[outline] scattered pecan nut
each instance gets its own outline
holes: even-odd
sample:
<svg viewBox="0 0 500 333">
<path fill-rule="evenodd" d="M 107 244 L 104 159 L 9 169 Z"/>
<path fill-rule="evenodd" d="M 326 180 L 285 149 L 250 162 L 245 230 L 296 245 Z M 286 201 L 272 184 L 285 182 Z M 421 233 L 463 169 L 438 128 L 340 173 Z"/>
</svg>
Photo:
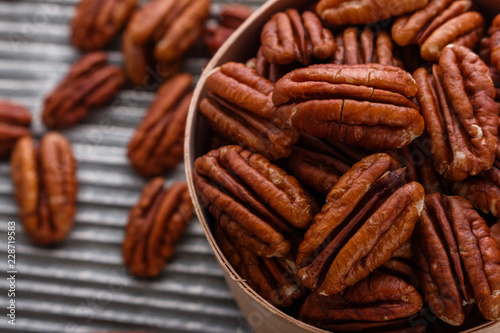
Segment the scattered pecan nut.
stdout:
<svg viewBox="0 0 500 333">
<path fill-rule="evenodd" d="M 218 17 L 218 24 L 207 26 L 203 34 L 203 41 L 209 52 L 213 55 L 241 24 L 252 14 L 252 10 L 247 6 L 234 3 L 236 4 L 227 4 L 222 7 Z"/>
<path fill-rule="evenodd" d="M 419 88 L 417 96 L 420 104 L 432 145 L 432 152 L 435 170 L 449 180 L 461 181 L 470 175 L 475 175 L 492 167 L 494 161 L 497 141 L 498 109 L 494 101 L 495 93 L 488 68 L 472 51 L 465 47 L 450 45 L 443 50 L 438 65 L 434 65 L 430 75 L 424 67 L 419 69 L 413 74 Z"/>
<path fill-rule="evenodd" d="M 458 326 L 464 322 L 463 302 L 470 302 L 473 296 L 481 312 L 486 319 L 498 320 L 500 316 L 500 246 L 490 235 L 490 231 L 486 223 L 474 209 L 468 200 L 460 196 L 448 197 L 437 192 L 426 196 L 424 209 L 422 216 L 415 229 L 415 235 L 412 240 L 418 268 L 420 281 L 426 302 L 436 316 L 451 325 Z"/>
<path fill-rule="evenodd" d="M 364 24 L 387 19 L 393 16 L 398 16 L 412 12 L 425 6 L 429 0 L 415 0 L 405 1 L 383 0 L 320 0 L 315 10 L 322 19 L 331 24 L 338 26 L 346 24 Z"/>
<path fill-rule="evenodd" d="M 409 15 L 403 16 L 397 19 L 392 28 L 392 36 L 394 41 L 402 46 L 413 44 L 418 44 L 422 47 L 420 52 L 423 59 L 430 61 L 437 61 L 443 48 L 448 44 L 452 44 L 464 46 L 473 49 L 480 40 L 484 32 L 484 20 L 481 14 L 468 11 L 472 5 L 472 1 L 468 0 L 430 0 L 427 6 Z"/>
<path fill-rule="evenodd" d="M 261 154 L 272 160 L 287 157 L 291 152 L 291 147 L 299 137 L 299 132 L 294 129 L 280 129 L 268 120 L 274 115 L 274 106 L 270 98 L 274 85 L 269 81 L 257 75 L 255 71 L 239 63 L 227 63 L 207 78 L 206 85 L 210 91 L 209 98 L 205 98 L 200 102 L 199 109 L 209 125 L 218 135 L 233 143 L 237 143 L 244 147 Z"/>
<path fill-rule="evenodd" d="M 330 192 L 320 214 L 316 215 L 313 223 L 306 233 L 298 251 L 297 263 L 301 268 L 298 273 L 304 285 L 319 294 L 328 296 L 338 293 L 361 280 L 392 257 L 393 253 L 401 247 L 410 237 L 423 205 L 424 191 L 421 185 L 415 182 L 404 185 L 404 169 L 389 172 L 393 159 L 387 154 L 374 154 L 365 158 L 344 174 Z"/>
<path fill-rule="evenodd" d="M 80 49 L 90 51 L 104 48 L 117 34 L 126 24 L 137 4 L 138 0 L 82 0 L 78 6 L 71 25 L 72 32 L 71 39 L 74 46 Z"/>
<path fill-rule="evenodd" d="M 491 64 L 496 68 L 497 72 L 500 72 L 500 14 L 495 17 L 492 23 L 490 30 L 491 37 L 490 42 L 490 56 Z"/>
<path fill-rule="evenodd" d="M 295 127 L 309 134 L 320 137 L 327 137 L 370 150 L 396 149 L 406 146 L 424 131 L 424 121 L 417 106 L 409 98 L 417 94 L 417 86 L 410 74 L 397 67 L 375 64 L 346 65 L 324 64 L 295 70 L 287 74 L 277 82 L 271 99 L 277 107 L 276 113 L 278 125 Z"/>
<path fill-rule="evenodd" d="M 5 158 L 9 156 L 15 144 L 21 137 L 28 136 L 31 134 L 30 128 L 31 122 L 31 113 L 24 107 L 15 103 L 7 101 L 0 101 L 0 158 Z"/>
<path fill-rule="evenodd" d="M 246 281 L 248 285 L 269 302 L 279 308 L 287 307 L 293 304 L 296 300 L 304 297 L 306 289 L 302 287 L 299 280 L 296 275 L 296 266 L 293 259 L 289 255 L 284 258 L 263 258 L 257 256 L 242 246 L 237 242 L 231 242 L 229 238 L 221 227 L 219 223 L 214 223 L 214 234 L 221 251 L 241 277 Z"/>
<path fill-rule="evenodd" d="M 18 205 L 19 215 L 25 231 L 33 243 L 40 245 L 51 245 L 63 241 L 73 226 L 73 219 L 76 209 L 75 205 L 77 189 L 76 170 L 77 166 L 69 141 L 58 133 L 52 132 L 45 135 L 36 149 L 33 143 L 32 138 L 28 136 L 21 138 L 14 147 L 11 158 L 11 171 L 15 195 Z"/>
<path fill-rule="evenodd" d="M 157 176 L 167 170 L 176 166 L 183 159 L 184 132 L 187 114 L 192 95 L 190 88 L 192 83 L 192 76 L 189 74 L 177 74 L 161 85 L 156 94 L 156 98 L 149 108 L 142 122 L 137 129 L 128 147 L 128 156 L 134 169 L 141 175 L 148 177 L 153 176 Z"/>
<path fill-rule="evenodd" d="M 280 12 L 274 15 L 264 26 L 261 32 L 261 44 L 262 54 L 268 63 L 284 65 L 296 62 L 306 65 L 310 65 L 313 59 L 323 60 L 329 58 L 334 54 L 335 48 L 335 43 L 332 33 L 327 29 L 323 27 L 319 18 L 313 13 L 309 11 L 305 11 L 302 15 L 295 9 L 289 9 L 284 12 Z"/>
<path fill-rule="evenodd" d="M 161 68 L 160 76 L 164 77 L 175 72 L 168 72 L 176 69 L 183 56 L 196 42 L 202 33 L 205 22 L 209 15 L 211 0 L 156 0 L 148 3 L 133 15 L 125 33 L 124 39 L 125 63 L 128 75 L 135 84 L 142 85 L 149 75 L 148 70 L 156 72 L 157 63 Z M 135 64 L 137 57 L 141 60 L 140 64 Z M 151 65 L 150 68 L 143 68 L 142 65 Z M 133 72 L 135 68 L 139 68 L 139 72 Z"/>
<path fill-rule="evenodd" d="M 203 203 L 211 214 L 216 218 L 230 237 L 234 237 L 240 244 L 256 255 L 262 257 L 284 257 L 290 252 L 291 244 L 297 236 L 296 228 L 306 229 L 312 221 L 312 214 L 310 201 L 301 189 L 297 180 L 278 167 L 272 164 L 262 155 L 252 153 L 238 146 L 224 146 L 196 159 L 195 164 L 194 183 Z"/>
<path fill-rule="evenodd" d="M 107 57 L 105 53 L 101 52 L 95 52 L 85 55 L 73 64 L 67 75 L 46 98 L 42 116 L 43 121 L 48 128 L 61 128 L 70 126 L 78 122 L 87 115 L 91 108 L 102 105 L 112 98 L 125 82 L 125 77 L 122 69 L 118 67 L 107 64 Z"/>
<path fill-rule="evenodd" d="M 345 289 L 343 293 L 329 296 L 323 296 L 313 293 L 307 297 L 299 312 L 299 319 L 315 326 L 334 331 L 342 331 L 342 325 L 347 321 L 357 322 L 360 326 L 364 323 L 379 322 L 383 323 L 379 329 L 388 328 L 393 324 L 393 320 L 410 317 L 418 312 L 422 308 L 423 302 L 422 298 L 415 288 L 399 278 L 386 274 L 374 273 L 352 286 Z"/>
<path fill-rule="evenodd" d="M 123 259 L 131 274 L 138 277 L 147 278 L 159 275 L 165 264 L 173 255 L 177 244 L 193 215 L 193 208 L 186 183 L 182 182 L 174 184 L 168 188 L 164 188 L 164 178 L 158 177 L 151 180 L 144 188 L 137 204 L 131 209 L 123 243 Z"/>
</svg>

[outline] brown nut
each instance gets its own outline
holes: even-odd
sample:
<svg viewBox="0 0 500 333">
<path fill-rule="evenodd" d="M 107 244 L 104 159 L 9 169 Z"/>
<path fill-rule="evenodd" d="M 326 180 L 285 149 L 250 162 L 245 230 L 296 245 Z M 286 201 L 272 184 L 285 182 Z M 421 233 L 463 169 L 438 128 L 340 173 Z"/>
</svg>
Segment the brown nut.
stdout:
<svg viewBox="0 0 500 333">
<path fill-rule="evenodd" d="M 209 98 L 205 98 L 200 102 L 199 109 L 209 125 L 218 135 L 233 143 L 237 143 L 242 146 L 261 154 L 272 160 L 287 157 L 291 152 L 291 147 L 299 137 L 299 132 L 294 129 L 281 129 L 277 127 L 268 120 L 274 115 L 274 106 L 270 98 L 274 85 L 269 81 L 257 75 L 255 71 L 242 64 L 229 62 L 222 66 L 207 78 L 207 86 L 210 90 Z"/>
<path fill-rule="evenodd" d="M 419 44 L 421 47 L 421 55 L 423 59 L 430 61 L 437 61 L 443 48 L 449 44 L 459 45 L 474 49 L 484 33 L 484 20 L 481 14 L 474 12 L 468 12 L 473 2 L 469 0 L 430 0 L 427 6 L 409 15 L 403 16 L 397 19 L 392 28 L 392 34 L 393 40 L 401 46 L 405 46 L 411 44 Z"/>
<path fill-rule="evenodd" d="M 252 9 L 244 5 L 234 3 L 225 5 L 222 7 L 218 17 L 219 24 L 206 27 L 203 36 L 203 41 L 209 52 L 213 55 L 231 35 L 252 13 Z"/>
<path fill-rule="evenodd" d="M 345 65 L 328 64 L 324 65 L 315 65 L 290 72 L 277 82 L 272 98 L 276 107 L 277 123 L 282 126 L 291 126 L 314 136 L 331 138 L 370 150 L 397 149 L 406 146 L 424 131 L 424 122 L 417 106 L 409 98 L 416 94 L 417 86 L 410 74 L 396 67 L 377 64 Z"/>
<path fill-rule="evenodd" d="M 144 188 L 140 198 L 135 206 L 131 209 L 122 248 L 124 262 L 132 275 L 144 278 L 155 277 L 159 275 L 165 264 L 173 255 L 177 244 L 193 215 L 193 208 L 186 183 L 182 182 L 176 183 L 168 188 L 164 188 L 165 178 L 158 177 L 151 180 Z"/>
<path fill-rule="evenodd" d="M 111 41 L 126 24 L 137 4 L 138 0 L 82 0 L 78 6 L 71 27 L 72 30 L 71 39 L 74 46 L 80 49 L 88 51 L 102 49 Z"/>
<path fill-rule="evenodd" d="M 28 136 L 31 134 L 30 128 L 31 122 L 31 114 L 25 107 L 9 101 L 0 101 L 0 158 L 5 158 L 9 156 L 15 144 L 21 137 Z"/>
<path fill-rule="evenodd" d="M 208 210 L 219 222 L 228 234 L 257 256 L 266 257 L 283 257 L 287 255 L 291 248 L 290 242 L 294 242 L 293 238 L 298 238 L 295 228 L 307 228 L 312 221 L 312 214 L 310 201 L 301 189 L 297 180 L 278 167 L 272 164 L 261 155 L 252 153 L 238 146 L 224 146 L 196 159 L 195 164 L 194 181 L 197 191 Z"/>
<path fill-rule="evenodd" d="M 404 185 L 404 169 L 389 172 L 393 159 L 387 154 L 374 154 L 365 158 L 344 174 L 330 192 L 320 214 L 316 215 L 313 223 L 306 233 L 298 251 L 297 262 L 300 268 L 299 275 L 304 285 L 319 294 L 327 296 L 338 293 L 361 280 L 392 257 L 393 253 L 401 247 L 410 237 L 423 205 L 424 191 L 421 185 L 415 182 Z"/>
<path fill-rule="evenodd" d="M 471 291 L 483 316 L 490 320 L 498 320 L 500 316 L 500 253 L 500 246 L 490 235 L 490 231 L 485 222 L 473 208 L 468 200 L 460 196 L 448 197 L 438 193 L 426 196 L 424 210 L 422 216 L 415 229 L 415 234 L 413 238 L 413 246 L 419 271 L 419 276 L 425 300 L 434 314 L 442 320 L 456 327 L 464 322 L 464 315 L 462 307 L 463 301 L 471 303 Z"/>
<path fill-rule="evenodd" d="M 378 63 L 384 65 L 389 65 L 398 66 L 401 62 L 399 59 L 395 58 L 393 52 L 394 46 L 389 34 L 384 30 L 380 30 L 376 35 L 369 26 L 362 30 L 355 27 L 349 27 L 337 35 L 336 40 L 336 50 L 333 63 L 338 64 L 343 64 L 352 65 L 359 64 Z"/>
<path fill-rule="evenodd" d="M 142 122 L 137 129 L 128 146 L 128 156 L 134 169 L 141 175 L 146 177 L 157 176 L 169 169 L 175 167 L 183 158 L 184 132 L 187 115 L 192 95 L 191 91 L 192 77 L 190 74 L 177 74 L 161 85 L 156 94 L 156 98 L 149 108 Z"/>
<path fill-rule="evenodd" d="M 492 23 L 490 30 L 491 37 L 490 42 L 490 55 L 491 65 L 495 67 L 498 73 L 500 70 L 500 14 L 495 17 Z"/>
<path fill-rule="evenodd" d="M 235 241 L 231 242 L 228 236 L 221 227 L 219 223 L 214 223 L 214 234 L 218 245 L 222 252 L 242 279 L 253 289 L 265 299 L 278 308 L 282 308 L 290 306 L 297 300 L 305 296 L 306 289 L 302 287 L 299 280 L 296 276 L 296 266 L 293 259 L 290 255 L 284 258 L 266 258 L 258 257 Z"/>
<path fill-rule="evenodd" d="M 335 48 L 335 44 L 333 36 L 329 30 L 323 27 L 319 18 L 313 13 L 309 11 L 305 11 L 302 15 L 295 9 L 290 9 L 276 14 L 264 25 L 261 34 L 261 45 L 262 53 L 268 63 L 275 64 L 286 65 L 295 62 L 301 63 L 307 65 L 311 64 L 313 58 L 320 60 L 328 59 L 334 54 Z"/>
<path fill-rule="evenodd" d="M 467 48 L 454 45 L 450 45 L 443 50 L 438 65 L 433 66 L 432 75 L 427 73 L 426 69 L 420 68 L 413 74 L 419 88 L 417 96 L 420 104 L 432 145 L 432 152 L 435 170 L 449 180 L 461 181 L 470 175 L 475 175 L 492 167 L 495 156 L 497 141 L 498 109 L 494 101 L 495 92 L 488 68 L 474 53 Z"/>
<path fill-rule="evenodd" d="M 154 62 L 150 68 L 156 68 L 158 63 L 162 68 L 160 77 L 164 77 L 176 69 L 183 56 L 196 42 L 201 35 L 205 21 L 209 17 L 210 0 L 156 0 L 148 3 L 135 13 L 130 22 L 125 33 L 124 41 L 125 61 L 128 76 L 138 85 L 144 84 L 149 73 L 142 65 Z M 141 65 L 134 65 L 138 56 L 142 60 Z M 131 70 L 138 67 L 140 71 L 136 73 Z"/>
<path fill-rule="evenodd" d="M 343 293 L 329 296 L 322 296 L 312 293 L 307 297 L 299 312 L 299 319 L 315 326 L 334 331 L 338 331 L 343 323 L 350 321 L 361 323 L 368 322 L 382 322 L 389 328 L 394 320 L 409 317 L 415 314 L 422 308 L 423 302 L 422 298 L 415 288 L 397 277 L 386 274 L 374 273 L 352 286 L 345 289 Z"/>
<path fill-rule="evenodd" d="M 52 132 L 45 135 L 36 149 L 30 137 L 23 137 L 16 144 L 11 155 L 11 171 L 15 194 L 18 205 L 19 216 L 25 231 L 32 242 L 38 245 L 51 245 L 63 241 L 73 226 L 73 219 L 76 209 L 75 205 L 77 189 L 76 171 L 77 165 L 73 155 L 71 146 L 68 140 L 58 133 Z"/>
<path fill-rule="evenodd" d="M 315 10 L 321 18 L 327 22 L 334 25 L 355 24 L 364 24 L 387 19 L 393 16 L 398 16 L 415 11 L 427 5 L 428 0 L 409 0 L 405 1 L 391 0 L 320 0 Z"/>
<path fill-rule="evenodd" d="M 124 74 L 121 68 L 107 64 L 107 55 L 103 52 L 95 52 L 85 55 L 72 65 L 71 69 L 67 75 L 46 98 L 42 116 L 43 121 L 46 126 L 50 128 L 61 128 L 70 126 L 78 122 L 87 115 L 91 108 L 102 105 L 112 98 L 125 82 Z"/>
</svg>

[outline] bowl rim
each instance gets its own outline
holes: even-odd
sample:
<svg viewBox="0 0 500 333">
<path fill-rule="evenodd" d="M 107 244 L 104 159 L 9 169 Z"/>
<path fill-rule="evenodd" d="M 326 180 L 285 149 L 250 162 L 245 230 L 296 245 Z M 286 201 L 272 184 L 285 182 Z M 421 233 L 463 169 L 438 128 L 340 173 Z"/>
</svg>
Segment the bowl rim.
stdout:
<svg viewBox="0 0 500 333">
<path fill-rule="evenodd" d="M 332 332 L 310 325 L 287 314 L 270 303 L 251 288 L 239 275 L 230 264 L 222 253 L 213 235 L 207 219 L 208 215 L 195 189 L 192 175 L 195 157 L 194 152 L 196 127 L 199 116 L 198 109 L 199 100 L 205 95 L 205 84 L 208 77 L 215 69 L 224 63 L 232 60 L 228 53 L 237 43 L 240 38 L 249 38 L 255 31 L 251 32 L 248 30 L 257 27 L 260 31 L 264 23 L 275 13 L 289 7 L 300 8 L 305 8 L 307 4 L 300 0 L 269 0 L 261 6 L 236 30 L 211 59 L 203 70 L 194 90 L 187 117 L 185 131 L 184 154 L 184 164 L 187 183 L 196 214 L 204 231 L 207 240 L 215 255 L 219 264 L 231 280 L 249 297 L 271 313 L 300 328 L 313 333 L 330 333 Z M 495 333 L 500 327 L 500 321 L 490 321 L 460 333 L 470 333 L 474 332 Z"/>
</svg>

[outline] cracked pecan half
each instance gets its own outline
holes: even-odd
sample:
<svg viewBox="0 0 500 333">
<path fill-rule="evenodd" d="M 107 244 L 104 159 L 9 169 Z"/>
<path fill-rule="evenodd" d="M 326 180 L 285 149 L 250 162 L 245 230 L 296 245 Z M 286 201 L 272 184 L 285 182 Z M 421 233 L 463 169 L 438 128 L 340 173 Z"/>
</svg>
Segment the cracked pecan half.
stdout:
<svg viewBox="0 0 500 333">
<path fill-rule="evenodd" d="M 409 99 L 417 94 L 417 86 L 411 75 L 398 67 L 376 64 L 345 65 L 323 64 L 295 70 L 287 74 L 276 83 L 272 98 L 276 108 L 277 125 L 294 127 L 314 136 L 331 138 L 370 150 L 398 149 L 408 145 L 424 131 L 424 121 L 417 106 Z"/>
<path fill-rule="evenodd" d="M 490 231 L 486 223 L 474 209 L 468 200 L 459 196 L 448 197 L 439 193 L 435 193 L 426 196 L 424 209 L 421 219 L 417 224 L 412 242 L 425 301 L 436 316 L 451 325 L 458 326 L 464 322 L 463 302 L 470 303 L 473 297 L 483 315 L 487 320 L 498 320 L 500 316 L 500 247 L 490 235 Z"/>
<path fill-rule="evenodd" d="M 70 126 L 78 122 L 87 115 L 91 108 L 102 105 L 112 98 L 125 82 L 125 77 L 122 69 L 118 67 L 107 64 L 107 55 L 103 52 L 94 52 L 85 55 L 72 65 L 71 69 L 67 75 L 46 98 L 42 114 L 42 118 L 45 125 L 50 128 L 61 128 Z"/>
<path fill-rule="evenodd" d="M 155 277 L 159 275 L 165 264 L 174 254 L 176 245 L 184 232 L 193 215 L 193 206 L 189 194 L 187 184 L 183 182 L 176 183 L 168 188 L 164 187 L 165 178 L 158 177 L 151 180 L 144 188 L 140 198 L 135 206 L 131 209 L 122 248 L 124 262 L 132 275 L 143 278 Z"/>
<path fill-rule="evenodd" d="M 263 258 L 257 256 L 235 241 L 231 242 L 228 236 L 221 227 L 219 223 L 214 223 L 214 235 L 218 245 L 224 255 L 236 271 L 245 282 L 260 295 L 272 304 L 279 308 L 287 307 L 293 304 L 297 300 L 305 296 L 306 289 L 300 285 L 300 281 L 296 275 L 296 266 L 292 257 L 289 255 L 284 258 Z"/>
<path fill-rule="evenodd" d="M 35 147 L 31 137 L 27 136 L 20 139 L 16 144 L 12 152 L 10 164 L 15 196 L 18 206 L 19 215 L 25 231 L 32 242 L 38 245 L 51 245 L 63 241 L 73 226 L 73 219 L 76 209 L 75 205 L 77 189 L 76 171 L 77 165 L 69 141 L 59 133 L 52 132 L 43 136 L 39 146 Z"/>
<path fill-rule="evenodd" d="M 299 312 L 299 319 L 315 326 L 334 331 L 344 331 L 343 326 L 346 322 L 351 321 L 361 328 L 363 324 L 369 325 L 379 323 L 378 327 L 382 332 L 385 327 L 389 331 L 395 320 L 409 317 L 415 314 L 422 308 L 423 302 L 422 298 L 415 288 L 399 278 L 386 274 L 373 273 L 352 286 L 345 289 L 343 293 L 329 296 L 322 296 L 312 293 L 307 297 Z"/>
<path fill-rule="evenodd" d="M 312 221 L 311 204 L 297 180 L 259 154 L 255 154 L 238 146 L 224 146 L 196 159 L 195 164 L 194 183 L 203 203 L 228 234 L 257 256 L 264 257 L 283 257 L 288 254 L 294 242 L 301 242 L 296 228 L 303 229 L 308 227 Z"/>
<path fill-rule="evenodd" d="M 398 16 L 415 11 L 427 5 L 428 0 L 411 0 L 407 1 L 389 0 L 320 0 L 316 7 L 316 11 L 321 18 L 327 22 L 336 26 L 348 24 L 364 24 L 387 19 L 393 16 Z"/>
<path fill-rule="evenodd" d="M 417 95 L 432 145 L 432 152 L 435 170 L 447 179 L 459 181 L 488 169 L 493 165 L 497 143 L 498 109 L 494 101 L 495 95 L 494 87 L 490 77 L 488 68 L 477 55 L 467 48 L 460 46 L 450 45 L 443 50 L 438 65 L 432 66 L 432 74 L 428 73 L 426 69 L 420 68 L 413 74 L 419 88 Z"/>
<path fill-rule="evenodd" d="M 380 153 L 371 155 L 358 162 L 346 173 L 341 178 L 329 193 L 320 214 L 316 215 L 313 223 L 306 233 L 298 251 L 297 262 L 300 268 L 299 276 L 305 286 L 321 295 L 329 296 L 338 293 L 361 280 L 392 257 L 393 253 L 401 247 L 410 237 L 423 206 L 424 190 L 420 184 L 413 182 L 405 185 L 404 177 L 405 169 L 390 172 L 390 168 L 393 161 L 389 155 Z"/>
<path fill-rule="evenodd" d="M 137 56 L 142 60 L 142 64 L 152 62 L 151 68 L 161 67 L 161 77 L 171 74 L 173 70 L 177 68 L 184 55 L 196 42 L 202 33 L 205 22 L 209 15 L 211 0 L 155 0 L 148 3 L 133 15 L 125 33 L 124 42 L 125 60 L 127 73 L 136 85 L 143 85 L 149 73 L 139 65 L 134 64 L 137 60 Z M 139 67 L 140 72 L 136 74 L 132 69 Z"/>
<path fill-rule="evenodd" d="M 438 61 L 441 52 L 446 45 L 451 44 L 459 45 L 474 49 L 484 33 L 484 19 L 480 13 L 468 11 L 472 5 L 472 1 L 468 0 L 430 0 L 427 6 L 409 15 L 403 16 L 397 19 L 392 28 L 392 34 L 393 40 L 401 46 L 405 46 L 411 44 L 419 44 L 421 48 L 420 52 L 423 59 L 430 61 Z"/>
<path fill-rule="evenodd" d="M 207 78 L 206 84 L 209 90 L 209 97 L 204 99 L 200 102 L 199 109 L 209 125 L 218 135 L 225 139 L 261 154 L 272 160 L 287 157 L 291 152 L 291 147 L 299 137 L 299 132 L 294 129 L 280 129 L 268 120 L 274 115 L 274 106 L 270 98 L 274 85 L 269 81 L 259 76 L 254 70 L 239 63 L 230 62 L 222 66 Z"/>
<path fill-rule="evenodd" d="M 8 101 L 0 101 L 0 158 L 5 158 L 9 156 L 16 142 L 22 137 L 31 135 L 30 127 L 31 123 L 31 113 L 24 107 L 18 104 Z"/>
<path fill-rule="evenodd" d="M 376 35 L 369 26 L 362 30 L 356 27 L 349 27 L 337 35 L 335 39 L 336 49 L 333 61 L 336 64 L 345 64 L 350 65 L 374 63 L 378 63 L 384 65 L 391 65 L 401 67 L 401 61 L 394 56 L 394 46 L 390 36 L 385 30 L 380 30 Z"/>
<path fill-rule="evenodd" d="M 108 45 L 111 41 L 126 24 L 137 5 L 138 0 L 82 0 L 78 6 L 71 25 L 72 30 L 71 39 L 74 46 L 80 49 L 88 51 L 101 49 Z"/>
<path fill-rule="evenodd" d="M 322 26 L 321 22 L 317 15 L 309 11 L 305 11 L 302 15 L 295 9 L 288 9 L 288 10 L 274 14 L 272 18 L 265 24 L 261 32 L 261 47 L 262 53 L 267 62 L 273 64 L 287 65 L 296 62 L 306 65 L 311 64 L 313 59 L 324 60 L 329 58 L 334 54 L 335 48 L 334 38 L 331 32 Z"/>
<path fill-rule="evenodd" d="M 184 132 L 187 114 L 192 95 L 191 89 L 192 77 L 190 74 L 177 74 L 161 85 L 156 94 L 156 98 L 149 108 L 142 122 L 137 129 L 128 146 L 128 156 L 134 169 L 141 175 L 148 177 L 157 176 L 167 170 L 176 166 L 183 159 Z"/>
</svg>

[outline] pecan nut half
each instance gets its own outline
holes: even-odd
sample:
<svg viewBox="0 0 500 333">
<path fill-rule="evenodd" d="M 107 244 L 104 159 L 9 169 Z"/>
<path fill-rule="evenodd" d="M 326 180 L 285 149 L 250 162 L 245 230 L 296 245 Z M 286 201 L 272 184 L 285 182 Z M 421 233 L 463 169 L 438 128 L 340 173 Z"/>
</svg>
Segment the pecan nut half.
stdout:
<svg viewBox="0 0 500 333">
<path fill-rule="evenodd" d="M 497 72 L 500 72 L 500 15 L 497 15 L 493 21 L 490 30 L 491 37 L 490 42 L 490 49 L 491 55 L 490 53 L 491 64 L 496 68 Z"/>
<path fill-rule="evenodd" d="M 346 321 L 353 321 L 359 324 L 366 322 L 382 322 L 390 328 L 393 320 L 409 317 L 417 313 L 422 307 L 423 301 L 421 296 L 414 287 L 408 284 L 403 280 L 387 274 L 374 273 L 352 286 L 345 289 L 343 293 L 329 296 L 322 296 L 312 293 L 307 297 L 299 312 L 299 319 L 316 326 L 336 332 Z"/>
<path fill-rule="evenodd" d="M 21 137 L 28 136 L 31 134 L 30 128 L 31 122 L 31 114 L 25 107 L 9 101 L 0 101 L 0 158 L 5 158 L 9 156 L 15 144 Z"/>
<path fill-rule="evenodd" d="M 316 11 L 321 18 L 327 22 L 338 26 L 348 24 L 364 24 L 387 19 L 393 16 L 398 16 L 412 12 L 425 6 L 429 0 L 412 0 L 408 1 L 388 0 L 320 0 L 316 7 Z"/>
<path fill-rule="evenodd" d="M 289 9 L 284 12 L 280 12 L 274 15 L 264 26 L 261 32 L 261 44 L 262 54 L 268 63 L 284 65 L 296 62 L 306 65 L 311 64 L 313 58 L 320 60 L 328 59 L 334 54 L 335 48 L 335 43 L 332 33 L 327 29 L 323 27 L 319 18 L 313 13 L 309 11 L 305 11 L 302 15 L 295 9 Z"/>
<path fill-rule="evenodd" d="M 266 257 L 285 257 L 291 249 L 291 244 L 299 238 L 296 228 L 306 229 L 312 221 L 311 204 L 297 180 L 259 154 L 254 154 L 238 146 L 224 146 L 196 159 L 195 164 L 194 181 L 197 191 L 208 210 L 219 222 L 228 234 L 257 256 Z"/>
<path fill-rule="evenodd" d="M 283 308 L 292 305 L 296 300 L 304 297 L 306 289 L 300 285 L 300 281 L 296 275 L 296 266 L 292 257 L 289 255 L 284 258 L 263 258 L 255 255 L 237 242 L 231 242 L 228 236 L 221 227 L 219 223 L 214 223 L 214 235 L 221 251 L 241 277 L 246 281 L 249 286 L 265 299 L 278 308 Z"/>
<path fill-rule="evenodd" d="M 494 101 L 495 92 L 488 68 L 472 51 L 464 47 L 454 45 L 450 45 L 443 50 L 439 60 L 439 65 L 433 65 L 432 74 L 428 74 L 426 69 L 420 68 L 413 74 L 419 88 L 417 95 L 432 145 L 432 152 L 435 170 L 449 180 L 461 181 L 470 175 L 475 175 L 492 167 L 494 161 L 497 141 L 498 109 Z"/>
<path fill-rule="evenodd" d="M 103 52 L 95 52 L 85 55 L 73 64 L 67 75 L 46 98 L 42 114 L 42 118 L 45 125 L 50 128 L 61 128 L 70 126 L 78 122 L 86 116 L 91 108 L 102 105 L 112 98 L 125 82 L 125 77 L 122 69 L 118 67 L 107 64 L 107 55 Z"/>
<path fill-rule="evenodd" d="M 298 251 L 297 263 L 301 268 L 298 273 L 304 285 L 319 294 L 327 296 L 338 293 L 361 280 L 392 257 L 393 253 L 401 247 L 410 237 L 423 205 L 424 191 L 421 185 L 415 182 L 404 185 L 404 169 L 389 172 L 393 159 L 387 154 L 373 154 L 354 165 L 348 172 L 343 175 L 327 196 L 326 203 L 320 214 L 316 215 L 313 223 L 306 233 Z"/>
<path fill-rule="evenodd" d="M 326 64 L 313 66 L 292 71 L 279 80 L 276 84 L 272 99 L 276 107 L 277 125 L 294 127 L 314 136 L 327 137 L 370 150 L 396 149 L 406 146 L 424 131 L 424 121 L 417 106 L 409 98 L 417 94 L 417 86 L 410 74 L 399 68 L 391 66 L 376 64 L 344 65 Z"/>
<path fill-rule="evenodd" d="M 11 171 L 15 194 L 18 205 L 19 215 L 25 231 L 33 243 L 40 245 L 51 245 L 63 241 L 73 226 L 73 219 L 76 209 L 75 205 L 77 189 L 76 171 L 77 165 L 69 141 L 58 133 L 52 132 L 44 135 L 37 149 L 34 145 L 31 137 L 23 137 L 16 144 L 11 155 Z"/>
<path fill-rule="evenodd" d="M 476 45 L 480 40 L 484 32 L 484 20 L 481 14 L 474 12 L 468 12 L 473 2 L 469 0 L 430 0 L 427 6 L 409 15 L 403 16 L 397 19 L 392 28 L 392 36 L 394 41 L 402 46 L 413 44 L 419 44 L 421 47 L 421 55 L 423 59 L 430 61 L 438 61 L 441 52 L 446 45 L 451 44 L 459 45 L 474 49 Z"/>
<path fill-rule="evenodd" d="M 425 300 L 431 310 L 437 317 L 451 325 L 457 326 L 463 323 L 464 315 L 462 307 L 463 301 L 470 303 L 472 298 L 471 291 L 480 311 L 487 320 L 498 320 L 500 316 L 500 253 L 500 246 L 490 235 L 490 231 L 486 223 L 474 209 L 468 200 L 460 196 L 448 197 L 437 192 L 426 196 L 424 209 L 422 216 L 415 229 L 415 235 L 412 240 L 413 247 L 419 272 L 419 277 Z"/>
<path fill-rule="evenodd" d="M 78 6 L 72 22 L 72 32 L 71 39 L 74 46 L 80 49 L 89 51 L 101 49 L 108 44 L 126 24 L 137 4 L 138 0 L 82 0 Z"/>
<path fill-rule="evenodd" d="M 291 147 L 299 137 L 299 132 L 294 129 L 280 129 L 268 120 L 274 115 L 274 106 L 270 98 L 274 85 L 269 81 L 261 77 L 252 69 L 242 64 L 230 62 L 222 66 L 207 78 L 206 85 L 210 91 L 209 98 L 205 98 L 200 102 L 199 109 L 209 125 L 218 135 L 233 143 L 237 143 L 244 147 L 261 154 L 272 160 L 287 157 L 291 152 Z"/>
<path fill-rule="evenodd" d="M 152 176 L 156 176 L 169 169 L 174 167 L 182 160 L 183 156 L 184 132 L 187 115 L 192 95 L 190 88 L 192 83 L 192 76 L 189 74 L 177 74 L 161 85 L 156 94 L 155 99 L 149 108 L 142 122 L 137 129 L 128 146 L 128 156 L 134 169 L 141 175 L 148 177 Z"/>
<path fill-rule="evenodd" d="M 155 277 L 159 275 L 165 264 L 173 255 L 177 244 L 193 215 L 193 208 L 186 183 L 182 182 L 176 183 L 168 188 L 164 188 L 164 178 L 158 177 L 151 180 L 144 188 L 140 198 L 135 206 L 131 209 L 122 248 L 124 262 L 132 275 L 144 278 Z"/>
<path fill-rule="evenodd" d="M 140 60 L 147 59 L 164 67 L 162 74 L 175 69 L 185 53 L 194 45 L 202 33 L 205 21 L 209 15 L 211 0 L 156 0 L 147 3 L 137 12 L 133 16 L 127 28 L 124 39 L 125 61 L 128 74 L 135 84 L 142 85 L 145 78 L 129 69 L 139 67 L 141 74 L 148 74 L 146 70 L 134 64 L 137 60 L 134 56 L 140 54 Z"/>
</svg>

